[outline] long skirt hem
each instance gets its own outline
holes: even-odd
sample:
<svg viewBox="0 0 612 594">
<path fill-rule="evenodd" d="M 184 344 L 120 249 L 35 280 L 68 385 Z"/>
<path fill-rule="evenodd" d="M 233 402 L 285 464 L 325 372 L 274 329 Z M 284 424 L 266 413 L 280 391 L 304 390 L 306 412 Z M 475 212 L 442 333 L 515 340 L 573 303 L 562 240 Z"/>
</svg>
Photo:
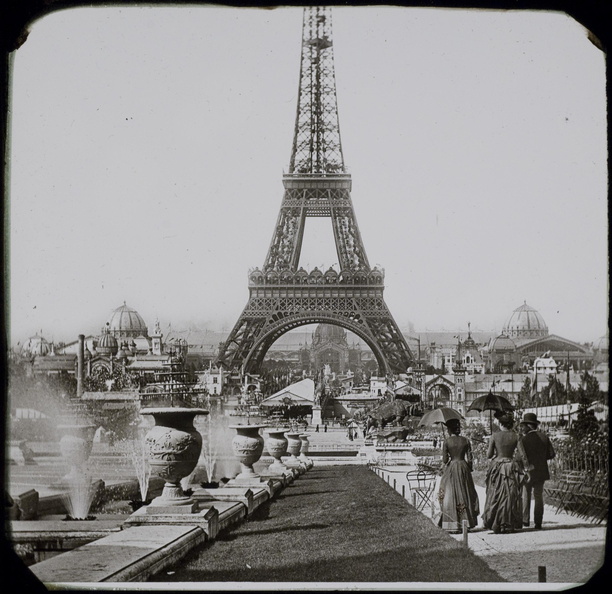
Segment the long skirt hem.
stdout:
<svg viewBox="0 0 612 594">
<path fill-rule="evenodd" d="M 509 532 L 522 529 L 521 474 L 515 461 L 508 459 L 498 459 L 491 461 L 486 477 L 486 498 L 483 519 L 484 527 L 498 533 Z"/>
<path fill-rule="evenodd" d="M 477 524 L 477 517 L 480 513 L 478 497 L 468 463 L 462 460 L 450 461 L 441 478 L 438 495 L 441 511 L 439 526 L 445 530 L 453 532 L 462 530 L 462 520 L 467 520 L 469 528 L 474 528 Z"/>
</svg>

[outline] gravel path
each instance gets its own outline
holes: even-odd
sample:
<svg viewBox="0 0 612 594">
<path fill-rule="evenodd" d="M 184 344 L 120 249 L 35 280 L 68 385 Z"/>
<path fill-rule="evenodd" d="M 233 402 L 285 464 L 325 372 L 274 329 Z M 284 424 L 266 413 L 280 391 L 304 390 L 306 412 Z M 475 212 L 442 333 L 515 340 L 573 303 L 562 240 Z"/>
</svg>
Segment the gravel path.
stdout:
<svg viewBox="0 0 612 594">
<path fill-rule="evenodd" d="M 545 568 L 547 582 L 569 584 L 586 583 L 601 568 L 604 561 L 607 538 L 607 526 L 594 524 L 564 512 L 555 513 L 555 508 L 545 504 L 543 530 L 535 530 L 532 526 L 512 534 L 495 534 L 481 527 L 476 528 L 468 534 L 468 546 L 478 556 L 484 559 L 489 566 L 510 582 L 521 583 L 529 583 L 538 582 L 540 566 Z M 391 489 L 395 478 L 396 490 L 401 493 L 405 480 L 405 473 L 410 467 L 389 466 L 383 476 L 383 480 L 389 480 Z M 477 485 L 476 489 L 479 496 L 480 510 L 484 509 L 486 489 Z M 459 542 L 463 542 L 463 535 L 449 535 Z M 425 509 L 425 515 L 431 518 L 431 509 Z M 409 500 L 407 485 L 405 491 Z"/>
</svg>

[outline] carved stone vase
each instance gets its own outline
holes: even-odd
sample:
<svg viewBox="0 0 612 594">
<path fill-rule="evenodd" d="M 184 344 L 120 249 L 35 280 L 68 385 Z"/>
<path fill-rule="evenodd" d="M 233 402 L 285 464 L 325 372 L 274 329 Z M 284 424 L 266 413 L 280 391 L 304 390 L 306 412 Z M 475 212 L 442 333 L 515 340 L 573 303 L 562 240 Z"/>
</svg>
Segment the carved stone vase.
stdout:
<svg viewBox="0 0 612 594">
<path fill-rule="evenodd" d="M 96 425 L 90 423 L 77 421 L 73 423 L 59 425 L 58 428 L 63 434 L 59 442 L 60 452 L 65 462 L 69 465 L 70 469 L 68 473 L 62 478 L 62 482 L 72 484 L 79 480 L 83 477 L 85 465 L 89 458 L 92 450 Z"/>
<path fill-rule="evenodd" d="M 300 453 L 302 445 L 302 442 L 300 438 L 300 434 L 296 432 L 291 432 L 286 434 L 288 441 L 288 448 L 287 452 L 289 455 L 289 459 L 284 462 L 288 467 L 297 469 L 300 473 L 304 471 L 305 467 L 298 457 Z"/>
<path fill-rule="evenodd" d="M 154 407 L 141 409 L 141 414 L 153 415 L 155 424 L 148 432 L 145 437 L 145 446 L 151 467 L 151 473 L 161 477 L 165 482 L 162 494 L 151 502 L 150 507 L 175 507 L 184 506 L 187 510 L 196 503 L 191 497 L 185 494 L 180 484 L 181 479 L 189 475 L 196 467 L 202 447 L 202 438 L 199 432 L 194 428 L 193 421 L 195 416 L 208 414 L 207 410 L 199 408 L 181 407 Z"/>
<path fill-rule="evenodd" d="M 269 466 L 269 471 L 275 473 L 283 473 L 289 470 L 287 466 L 282 461 L 282 456 L 286 455 L 288 446 L 288 440 L 285 436 L 285 430 L 283 429 L 278 428 L 265 430 L 268 436 L 266 442 L 267 451 L 274 459 L 273 463 Z"/>
<path fill-rule="evenodd" d="M 264 444 L 264 439 L 259 432 L 263 425 L 230 425 L 230 428 L 235 429 L 237 433 L 232 440 L 232 445 L 234 453 L 240 463 L 241 471 L 235 479 L 246 479 L 260 477 L 254 470 L 253 466 L 260 458 L 263 452 Z"/>
<path fill-rule="evenodd" d="M 309 468 L 313 467 L 313 462 L 307 455 L 309 448 L 309 434 L 300 434 L 301 446 L 301 451 L 298 459 L 305 464 Z"/>
</svg>

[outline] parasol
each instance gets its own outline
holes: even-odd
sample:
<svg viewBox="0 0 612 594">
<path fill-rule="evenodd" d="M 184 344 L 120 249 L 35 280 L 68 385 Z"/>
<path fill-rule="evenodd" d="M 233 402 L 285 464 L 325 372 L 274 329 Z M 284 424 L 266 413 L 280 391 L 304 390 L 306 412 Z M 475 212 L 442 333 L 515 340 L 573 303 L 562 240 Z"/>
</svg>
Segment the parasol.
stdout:
<svg viewBox="0 0 612 594">
<path fill-rule="evenodd" d="M 440 407 L 424 414 L 419 423 L 419 426 L 430 426 L 437 423 L 446 423 L 447 421 L 453 419 L 462 420 L 465 418 L 457 411 L 449 407 Z"/>
<path fill-rule="evenodd" d="M 452 419 L 462 420 L 465 418 L 456 410 L 449 407 L 440 407 L 424 414 L 419 423 L 419 426 L 431 426 L 435 424 L 443 424 Z M 444 435 L 444 430 L 442 425 L 442 430 Z"/>
<path fill-rule="evenodd" d="M 485 410 L 489 410 L 490 425 L 490 429 L 492 433 L 492 418 L 491 411 L 504 412 L 514 411 L 514 408 L 510 401 L 504 397 L 493 393 L 490 390 L 487 395 L 476 398 L 470 405 L 467 410 L 468 412 L 473 411 L 484 412 Z"/>
</svg>

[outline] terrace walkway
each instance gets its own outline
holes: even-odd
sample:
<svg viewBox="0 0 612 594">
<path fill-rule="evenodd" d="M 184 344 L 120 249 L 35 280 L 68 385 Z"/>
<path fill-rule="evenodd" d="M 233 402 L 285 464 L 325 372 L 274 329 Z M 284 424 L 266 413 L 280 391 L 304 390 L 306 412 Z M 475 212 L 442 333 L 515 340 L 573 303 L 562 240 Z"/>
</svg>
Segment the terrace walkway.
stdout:
<svg viewBox="0 0 612 594">
<path fill-rule="evenodd" d="M 287 488 L 275 499 L 259 508 L 249 520 L 232 530 L 218 535 L 217 539 L 193 551 L 170 571 L 164 571 L 151 582 L 207 582 L 206 587 L 212 587 L 214 582 L 321 582 L 360 583 L 375 582 L 378 587 L 385 583 L 411 582 L 411 586 L 419 582 L 504 582 L 502 578 L 483 561 L 437 527 L 365 466 L 316 466 Z"/>
</svg>

